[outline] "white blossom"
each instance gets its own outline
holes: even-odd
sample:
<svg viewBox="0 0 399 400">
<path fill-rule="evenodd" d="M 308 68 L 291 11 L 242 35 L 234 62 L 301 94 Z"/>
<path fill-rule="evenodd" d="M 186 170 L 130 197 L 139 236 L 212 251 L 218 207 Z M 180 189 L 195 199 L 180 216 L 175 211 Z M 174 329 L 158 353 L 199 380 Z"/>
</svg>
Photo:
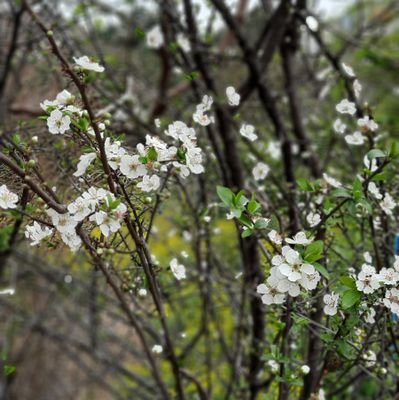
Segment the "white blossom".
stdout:
<svg viewBox="0 0 399 400">
<path fill-rule="evenodd" d="M 78 58 L 74 57 L 73 58 L 73 59 L 78 66 L 85 70 L 87 70 L 97 72 L 102 72 L 106 69 L 105 68 L 96 62 L 91 61 L 88 56 L 83 56 Z"/>
<path fill-rule="evenodd" d="M 230 86 L 226 88 L 226 95 L 228 100 L 228 104 L 231 106 L 238 106 L 240 102 L 240 96 L 236 91 L 234 87 Z"/>
<path fill-rule="evenodd" d="M 364 144 L 366 139 L 364 135 L 360 132 L 359 131 L 355 131 L 353 134 L 347 135 L 345 136 L 345 140 L 348 144 L 353 145 L 362 145 Z"/>
<path fill-rule="evenodd" d="M 379 190 L 377 186 L 374 182 L 369 182 L 368 185 L 367 189 L 369 193 L 373 195 L 377 200 L 381 200 L 383 197 Z"/>
<path fill-rule="evenodd" d="M 358 79 L 355 79 L 353 83 L 353 88 L 356 98 L 359 98 L 361 94 L 362 89 L 362 85 L 360 83 Z"/>
<path fill-rule="evenodd" d="M 372 367 L 376 364 L 377 358 L 375 351 L 369 350 L 361 357 L 366 361 L 366 367 Z"/>
<path fill-rule="evenodd" d="M 323 301 L 325 305 L 323 309 L 325 314 L 328 315 L 332 316 L 336 314 L 338 305 L 339 295 L 334 293 L 335 292 L 331 292 L 331 294 L 327 294 L 323 296 Z"/>
<path fill-rule="evenodd" d="M 62 241 L 69 247 L 71 251 L 75 252 L 79 249 L 82 243 L 81 239 L 77 234 L 75 230 L 71 231 L 61 231 L 60 234 Z"/>
<path fill-rule="evenodd" d="M 310 367 L 308 365 L 305 365 L 301 366 L 301 372 L 305 375 L 307 375 L 310 371 Z"/>
<path fill-rule="evenodd" d="M 120 163 L 120 170 L 123 175 L 130 179 L 134 179 L 143 176 L 147 174 L 147 169 L 145 165 L 141 163 L 138 155 L 130 155 L 124 154 L 126 155 L 121 156 Z"/>
<path fill-rule="evenodd" d="M 97 212 L 90 218 L 91 221 L 95 221 L 104 236 L 107 237 L 112 233 L 113 233 L 117 232 L 120 228 L 121 227 L 120 220 L 114 217 L 110 214 L 104 211 L 101 210 Z"/>
<path fill-rule="evenodd" d="M 255 141 L 258 137 L 256 133 L 255 132 L 255 128 L 253 125 L 247 124 L 243 124 L 240 129 L 240 134 L 244 137 L 251 141 Z"/>
<path fill-rule="evenodd" d="M 146 42 L 148 47 L 156 49 L 161 47 L 164 43 L 164 39 L 162 31 L 159 25 L 155 25 L 146 35 Z"/>
<path fill-rule="evenodd" d="M 266 164 L 262 162 L 258 162 L 254 167 L 252 170 L 252 174 L 255 180 L 261 180 L 265 179 L 270 171 L 270 167 Z"/>
<path fill-rule="evenodd" d="M 202 126 L 207 126 L 214 122 L 214 117 L 210 116 L 209 116 L 206 114 L 201 110 L 195 110 L 197 111 L 193 114 L 193 118 L 194 122 L 195 122 Z"/>
<path fill-rule="evenodd" d="M 40 103 L 40 107 L 45 111 L 50 107 L 62 108 L 65 106 L 71 105 L 75 100 L 75 96 L 74 96 L 67 90 L 62 90 L 62 91 L 58 93 L 55 99 L 56 100 L 46 100 L 42 103 Z"/>
<path fill-rule="evenodd" d="M 399 316 L 399 290 L 395 288 L 386 291 L 385 296 L 384 300 L 383 298 L 383 303 L 387 308 L 391 310 L 391 312 Z"/>
<path fill-rule="evenodd" d="M 51 235 L 53 231 L 53 230 L 47 227 L 43 229 L 39 223 L 35 221 L 34 221 L 32 225 L 27 225 L 26 228 L 25 233 L 25 237 L 31 240 L 30 246 L 35 246 L 39 244 L 43 239 Z"/>
<path fill-rule="evenodd" d="M 342 63 L 342 68 L 345 73 L 347 76 L 352 78 L 356 76 L 355 75 L 353 68 L 348 65 L 344 63 Z"/>
<path fill-rule="evenodd" d="M 360 272 L 357 277 L 356 284 L 357 290 L 367 294 L 373 293 L 375 290 L 379 288 L 379 277 L 374 267 L 367 264 L 363 264 Z"/>
<path fill-rule="evenodd" d="M 67 208 L 70 214 L 72 219 L 79 222 L 82 221 L 90 214 L 94 211 L 94 206 L 95 204 L 82 197 L 78 197 L 75 201 L 70 204 L 69 204 Z"/>
<path fill-rule="evenodd" d="M 328 184 L 331 186 L 336 188 L 340 188 L 342 185 L 343 184 L 334 178 L 325 173 L 323 173 L 323 178 L 326 182 Z"/>
<path fill-rule="evenodd" d="M 191 49 L 190 41 L 181 33 L 178 33 L 177 36 L 176 41 L 180 48 L 186 53 L 190 51 Z"/>
<path fill-rule="evenodd" d="M 107 158 L 108 163 L 110 167 L 114 170 L 116 170 L 119 166 L 120 160 L 123 155 L 126 154 L 126 150 L 122 147 L 121 148 L 121 143 L 118 141 L 111 142 L 111 138 L 107 137 L 104 143 L 104 147 Z"/>
<path fill-rule="evenodd" d="M 375 318 L 376 312 L 374 308 L 370 308 L 365 311 L 365 322 L 369 324 L 374 324 L 375 322 Z"/>
<path fill-rule="evenodd" d="M 270 141 L 268 147 L 266 151 L 270 156 L 272 158 L 275 160 L 276 160 L 280 159 L 281 155 L 281 146 L 280 142 L 276 141 Z"/>
<path fill-rule="evenodd" d="M 70 214 L 68 213 L 61 214 L 52 209 L 48 209 L 46 212 L 50 217 L 52 221 L 52 223 L 60 233 L 76 233 L 75 228 L 78 222 L 72 218 Z"/>
<path fill-rule="evenodd" d="M 301 273 L 302 276 L 300 280 L 298 281 L 302 287 L 306 290 L 314 290 L 317 286 L 321 278 L 320 273 L 316 270 L 312 273 Z"/>
<path fill-rule="evenodd" d="M 257 293 L 261 295 L 261 299 L 263 303 L 264 304 L 268 305 L 275 304 L 280 304 L 284 303 L 285 299 L 285 294 L 279 292 L 276 285 L 271 285 L 261 284 L 257 286 Z"/>
<path fill-rule="evenodd" d="M 49 132 L 53 134 L 64 134 L 70 127 L 71 120 L 69 116 L 67 115 L 63 115 L 63 113 L 58 109 L 56 109 L 51 112 L 49 117 L 47 119 L 47 125 L 49 129 Z"/>
<path fill-rule="evenodd" d="M 363 256 L 365 263 L 370 264 L 372 263 L 372 256 L 371 256 L 370 252 L 366 251 L 368 252 L 364 252 L 363 255 Z"/>
<path fill-rule="evenodd" d="M 337 118 L 334 123 L 333 126 L 335 132 L 339 134 L 344 134 L 347 127 L 346 124 L 344 124 L 340 118 Z"/>
<path fill-rule="evenodd" d="M 311 212 L 307 215 L 306 219 L 310 227 L 314 227 L 318 225 L 321 221 L 321 219 L 320 214 Z"/>
<path fill-rule="evenodd" d="M 163 347 L 160 345 L 157 344 L 152 347 L 152 352 L 155 354 L 161 354 L 163 351 Z"/>
<path fill-rule="evenodd" d="M 271 230 L 268 234 L 268 238 L 274 243 L 280 245 L 282 242 L 282 238 L 280 234 L 276 231 L 275 230 Z"/>
<path fill-rule="evenodd" d="M 396 285 L 399 281 L 399 272 L 397 271 L 393 268 L 387 268 L 383 267 L 379 273 L 380 281 L 384 283 L 386 285 Z"/>
<path fill-rule="evenodd" d="M 17 207 L 18 198 L 17 194 L 16 194 L 9 190 L 5 184 L 4 184 L 0 186 L 0 208 L 5 209 L 13 209 Z"/>
<path fill-rule="evenodd" d="M 351 102 L 347 99 L 343 99 L 341 102 L 336 105 L 336 109 L 339 113 L 343 114 L 347 114 L 354 115 L 356 112 L 356 107 L 355 103 Z"/>
<path fill-rule="evenodd" d="M 285 241 L 290 244 L 308 245 L 309 244 L 312 242 L 312 239 L 308 239 L 305 232 L 301 231 L 297 233 L 296 233 L 294 237 L 292 238 L 286 238 Z"/>
<path fill-rule="evenodd" d="M 170 263 L 169 265 L 173 274 L 177 280 L 181 280 L 186 278 L 186 270 L 184 265 L 178 263 L 178 259 L 174 258 L 170 261 Z"/>
<path fill-rule="evenodd" d="M 79 163 L 78 163 L 76 172 L 73 174 L 75 177 L 79 177 L 85 174 L 87 169 L 92 162 L 93 162 L 96 157 L 96 153 L 88 153 L 86 154 L 82 154 L 79 159 Z"/>
<path fill-rule="evenodd" d="M 382 202 L 380 202 L 380 206 L 387 215 L 392 216 L 394 208 L 396 207 L 396 203 L 392 197 L 389 193 L 385 193 L 385 194 L 384 198 Z"/>
<path fill-rule="evenodd" d="M 277 361 L 273 360 L 268 360 L 267 364 L 270 368 L 273 373 L 277 373 L 279 370 L 279 363 Z"/>
<path fill-rule="evenodd" d="M 363 131 L 370 131 L 375 132 L 378 128 L 378 124 L 372 119 L 368 116 L 366 115 L 365 117 L 358 119 L 357 124 Z"/>
</svg>

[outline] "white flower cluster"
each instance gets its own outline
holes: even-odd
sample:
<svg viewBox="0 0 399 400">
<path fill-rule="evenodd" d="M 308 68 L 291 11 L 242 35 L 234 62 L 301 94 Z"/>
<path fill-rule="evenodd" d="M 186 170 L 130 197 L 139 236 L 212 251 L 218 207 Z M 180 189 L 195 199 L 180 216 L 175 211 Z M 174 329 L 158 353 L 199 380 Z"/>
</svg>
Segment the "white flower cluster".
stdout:
<svg viewBox="0 0 399 400">
<path fill-rule="evenodd" d="M 266 284 L 259 284 L 256 291 L 261 295 L 262 302 L 265 304 L 282 304 L 285 300 L 286 294 L 295 297 L 299 296 L 302 288 L 306 291 L 314 290 L 321 278 L 319 273 L 314 266 L 304 261 L 299 252 L 295 250 L 289 245 L 282 246 L 281 254 L 274 256 L 271 261 L 273 266 L 270 271 L 270 275 L 267 279 Z M 312 242 L 307 238 L 305 232 L 298 232 L 294 237 L 285 239 L 286 243 L 294 245 L 301 245 L 306 246 Z M 279 238 L 274 234 L 273 236 L 280 242 Z"/>
<path fill-rule="evenodd" d="M 68 213 L 61 214 L 52 209 L 48 209 L 47 213 L 50 218 L 52 223 L 60 235 L 63 242 L 75 252 L 81 245 L 81 240 L 76 231 L 77 225 L 87 220 L 93 223 L 99 227 L 103 235 L 107 237 L 112 233 L 117 232 L 120 228 L 123 217 L 127 210 L 126 206 L 111 193 L 103 189 L 98 189 L 91 187 L 74 201 L 67 206 Z M 36 245 L 46 237 L 52 234 L 53 230 L 48 228 L 43 229 L 36 221 L 33 225 L 26 227 L 25 236 L 32 240 L 31 246 Z"/>
<path fill-rule="evenodd" d="M 357 120 L 357 130 L 351 134 L 345 135 L 345 140 L 349 145 L 362 146 L 366 141 L 366 137 L 364 134 L 371 132 L 376 132 L 378 128 L 378 124 L 367 115 Z M 336 105 L 336 109 L 338 113 L 353 116 L 357 113 L 356 104 L 344 98 L 341 102 Z M 347 131 L 347 125 L 339 118 L 334 121 L 333 127 L 335 132 L 342 135 Z M 342 67 L 346 75 L 351 78 L 355 78 L 355 74 L 352 68 L 342 63 Z M 357 79 L 353 82 L 353 86 L 356 97 L 360 97 L 361 86 Z"/>
<path fill-rule="evenodd" d="M 383 268 L 377 273 L 375 267 L 369 264 L 362 264 L 361 271 L 357 274 L 356 281 L 356 286 L 357 290 L 366 294 L 372 294 L 382 287 L 385 291 L 382 302 L 386 307 L 399 316 L 399 289 L 397 288 L 399 281 L 399 256 L 395 256 L 393 267 Z M 375 313 L 367 316 L 368 319 L 373 318 Z"/>
<path fill-rule="evenodd" d="M 196 133 L 194 129 L 189 127 L 183 121 L 176 121 L 169 125 L 164 134 L 174 139 L 175 145 L 169 146 L 168 144 L 157 137 L 147 135 L 145 144 L 139 143 L 136 147 L 136 154 L 131 154 L 122 146 L 120 141 L 112 141 L 109 137 L 105 139 L 104 145 L 108 163 L 113 170 L 119 170 L 122 175 L 131 180 L 139 179 L 137 186 L 144 192 L 149 192 L 157 190 L 160 187 L 161 181 L 157 173 L 167 171 L 169 167 L 173 167 L 177 169 L 181 177 L 186 178 L 190 173 L 197 174 L 204 172 L 202 150 L 197 145 Z M 74 176 L 79 177 L 84 175 L 89 167 L 97 157 L 97 152 L 91 152 L 80 156 L 79 162 Z"/>
</svg>

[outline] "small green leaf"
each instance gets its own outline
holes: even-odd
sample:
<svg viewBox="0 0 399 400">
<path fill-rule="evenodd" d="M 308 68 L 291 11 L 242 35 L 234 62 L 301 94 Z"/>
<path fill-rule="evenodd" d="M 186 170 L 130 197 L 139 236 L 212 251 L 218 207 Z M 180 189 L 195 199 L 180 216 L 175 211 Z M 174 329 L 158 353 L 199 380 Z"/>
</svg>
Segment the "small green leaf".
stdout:
<svg viewBox="0 0 399 400">
<path fill-rule="evenodd" d="M 352 289 L 356 290 L 356 285 L 355 281 L 352 277 L 348 276 L 342 276 L 344 277 L 340 277 L 339 280 L 343 285 Z"/>
<path fill-rule="evenodd" d="M 311 192 L 315 191 L 315 188 L 313 184 L 306 179 L 304 178 L 300 178 L 296 180 L 298 187 L 304 191 Z"/>
<path fill-rule="evenodd" d="M 78 127 L 84 132 L 86 132 L 90 125 L 90 121 L 86 118 L 85 117 L 81 117 L 78 121 Z"/>
<path fill-rule="evenodd" d="M 248 204 L 247 206 L 247 210 L 250 214 L 254 214 L 255 213 L 259 210 L 260 206 L 260 205 L 255 199 L 251 199 Z"/>
<path fill-rule="evenodd" d="M 4 365 L 3 369 L 5 376 L 8 376 L 12 374 L 16 371 L 16 366 L 12 365 Z"/>
<path fill-rule="evenodd" d="M 362 183 L 358 177 L 357 176 L 353 184 L 352 191 L 353 197 L 358 201 L 363 197 L 363 193 L 362 188 L 363 190 Z"/>
<path fill-rule="evenodd" d="M 137 37 L 138 36 L 139 38 L 143 38 L 147 35 L 146 34 L 140 27 L 136 27 L 134 30 L 134 31 Z"/>
<path fill-rule="evenodd" d="M 152 147 L 148 149 L 147 153 L 147 157 L 149 161 L 156 161 L 157 159 L 158 154 L 155 148 L 153 147 Z"/>
<path fill-rule="evenodd" d="M 373 211 L 371 203 L 364 198 L 361 198 L 358 202 L 357 204 L 364 208 L 370 215 Z"/>
<path fill-rule="evenodd" d="M 397 157 L 399 154 L 399 142 L 393 142 L 390 149 L 389 156 L 393 158 Z"/>
<path fill-rule="evenodd" d="M 322 265 L 318 263 L 314 263 L 313 265 L 318 272 L 327 279 L 331 279 L 330 278 L 329 274 L 326 268 Z"/>
<path fill-rule="evenodd" d="M 367 158 L 370 160 L 377 158 L 385 158 L 386 156 L 385 152 L 379 149 L 371 149 L 367 154 Z"/>
<path fill-rule="evenodd" d="M 242 232 L 241 236 L 242 238 L 246 238 L 252 235 L 255 232 L 252 229 L 248 228 L 246 230 L 245 228 Z"/>
<path fill-rule="evenodd" d="M 252 229 L 254 226 L 253 222 L 247 217 L 244 215 L 242 215 L 238 218 L 241 223 L 245 226 Z"/>
<path fill-rule="evenodd" d="M 342 306 L 344 309 L 348 309 L 354 305 L 359 301 L 361 297 L 361 293 L 354 289 L 350 289 L 346 291 L 345 291 L 342 297 Z"/>
<path fill-rule="evenodd" d="M 324 246 L 322 241 L 318 240 L 310 244 L 306 249 L 304 255 L 304 260 L 307 262 L 312 263 L 322 258 L 323 248 Z"/>
<path fill-rule="evenodd" d="M 266 229 L 268 227 L 270 220 L 265 218 L 259 218 L 255 223 L 255 228 L 259 230 Z"/>
<path fill-rule="evenodd" d="M 217 188 L 216 188 L 218 196 L 223 203 L 229 207 L 231 207 L 233 206 L 233 202 L 234 194 L 229 188 L 222 186 L 217 186 Z"/>
<path fill-rule="evenodd" d="M 341 197 L 346 198 L 350 198 L 352 197 L 349 191 L 343 188 L 339 188 L 335 190 L 330 194 L 334 197 L 338 197 L 337 198 Z"/>
</svg>

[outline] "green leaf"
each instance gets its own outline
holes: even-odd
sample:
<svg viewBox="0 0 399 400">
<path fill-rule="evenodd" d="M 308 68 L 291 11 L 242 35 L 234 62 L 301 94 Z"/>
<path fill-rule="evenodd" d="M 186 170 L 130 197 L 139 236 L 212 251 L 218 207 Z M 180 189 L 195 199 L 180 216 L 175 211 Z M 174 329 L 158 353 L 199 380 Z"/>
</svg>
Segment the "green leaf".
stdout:
<svg viewBox="0 0 399 400">
<path fill-rule="evenodd" d="M 322 258 L 323 248 L 324 246 L 322 241 L 318 240 L 310 244 L 306 249 L 304 255 L 304 260 L 307 262 L 312 263 L 316 261 L 321 258 Z"/>
<path fill-rule="evenodd" d="M 304 191 L 311 192 L 315 191 L 315 188 L 313 184 L 306 179 L 304 178 L 300 178 L 296 180 L 298 187 Z"/>
<path fill-rule="evenodd" d="M 262 229 L 266 229 L 268 227 L 270 220 L 265 218 L 259 218 L 255 223 L 255 228 L 260 230 Z"/>
<path fill-rule="evenodd" d="M 363 197 L 363 193 L 362 188 L 363 190 L 362 183 L 358 177 L 357 176 L 353 184 L 352 191 L 353 197 L 358 201 Z"/>
<path fill-rule="evenodd" d="M 330 279 L 330 276 L 326 268 L 322 265 L 318 263 L 314 263 L 313 265 L 318 272 L 327 279 Z"/>
<path fill-rule="evenodd" d="M 157 159 L 158 154 L 155 148 L 153 147 L 152 147 L 148 149 L 147 153 L 147 157 L 149 161 L 156 161 Z"/>
<path fill-rule="evenodd" d="M 373 210 L 372 207 L 371 203 L 364 198 L 361 198 L 358 202 L 357 204 L 361 206 L 370 214 L 371 214 Z"/>
<path fill-rule="evenodd" d="M 337 197 L 350 198 L 352 197 L 350 193 L 347 189 L 342 188 L 338 188 L 331 193 L 331 194 L 333 197 Z"/>
<path fill-rule="evenodd" d="M 189 81 L 192 81 L 196 79 L 199 75 L 198 71 L 193 71 L 189 73 L 184 75 L 185 79 Z"/>
<path fill-rule="evenodd" d="M 135 34 L 140 38 L 144 38 L 146 35 L 144 31 L 139 27 L 136 27 L 134 30 Z"/>
<path fill-rule="evenodd" d="M 238 218 L 241 223 L 242 224 L 247 227 L 252 229 L 254 225 L 252 221 L 247 217 L 244 215 L 242 215 Z"/>
<path fill-rule="evenodd" d="M 252 229 L 248 228 L 246 230 L 245 228 L 242 232 L 241 237 L 244 238 L 251 236 L 254 232 Z"/>
<path fill-rule="evenodd" d="M 341 283 L 347 287 L 352 288 L 350 289 L 356 290 L 356 285 L 355 281 L 352 277 L 348 276 L 342 276 L 344 277 L 340 277 L 339 280 Z"/>
<path fill-rule="evenodd" d="M 5 376 L 8 376 L 12 374 L 16 371 L 16 366 L 12 365 L 4 365 L 3 369 Z"/>
<path fill-rule="evenodd" d="M 342 299 L 341 303 L 343 308 L 347 309 L 358 303 L 361 297 L 361 293 L 354 289 L 350 289 L 346 291 L 345 291 L 342 297 Z"/>
<path fill-rule="evenodd" d="M 395 158 L 395 157 L 399 156 L 399 142 L 396 142 L 392 143 L 389 154 L 389 157 Z"/>
<path fill-rule="evenodd" d="M 233 205 L 240 208 L 244 207 L 244 206 L 248 201 L 248 199 L 244 196 L 244 192 L 245 191 L 241 190 L 233 197 Z"/>
<path fill-rule="evenodd" d="M 371 149 L 367 154 L 367 158 L 370 160 L 377 158 L 385 158 L 386 156 L 385 152 L 379 149 Z"/>
<path fill-rule="evenodd" d="M 229 207 L 232 207 L 233 205 L 234 194 L 229 188 L 222 186 L 217 186 L 216 190 L 218 195 L 218 196 L 223 203 Z"/>
<path fill-rule="evenodd" d="M 86 132 L 90 125 L 90 121 L 86 118 L 85 117 L 81 117 L 78 121 L 78 127 L 84 132 Z"/>
<path fill-rule="evenodd" d="M 240 218 L 242 214 L 243 210 L 239 208 L 231 208 L 231 212 L 233 213 L 236 218 Z"/>
<path fill-rule="evenodd" d="M 260 204 L 254 199 L 251 199 L 248 204 L 247 207 L 247 209 L 248 213 L 252 214 L 256 213 L 259 209 L 260 208 Z"/>
</svg>

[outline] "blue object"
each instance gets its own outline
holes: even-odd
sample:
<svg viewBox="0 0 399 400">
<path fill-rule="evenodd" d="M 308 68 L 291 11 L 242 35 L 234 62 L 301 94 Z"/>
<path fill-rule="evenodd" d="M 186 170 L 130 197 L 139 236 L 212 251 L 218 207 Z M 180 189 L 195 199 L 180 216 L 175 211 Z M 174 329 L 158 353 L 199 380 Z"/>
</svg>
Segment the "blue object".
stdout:
<svg viewBox="0 0 399 400">
<path fill-rule="evenodd" d="M 399 255 L 399 234 L 398 232 L 395 236 L 394 243 L 394 253 L 395 255 Z"/>
</svg>

